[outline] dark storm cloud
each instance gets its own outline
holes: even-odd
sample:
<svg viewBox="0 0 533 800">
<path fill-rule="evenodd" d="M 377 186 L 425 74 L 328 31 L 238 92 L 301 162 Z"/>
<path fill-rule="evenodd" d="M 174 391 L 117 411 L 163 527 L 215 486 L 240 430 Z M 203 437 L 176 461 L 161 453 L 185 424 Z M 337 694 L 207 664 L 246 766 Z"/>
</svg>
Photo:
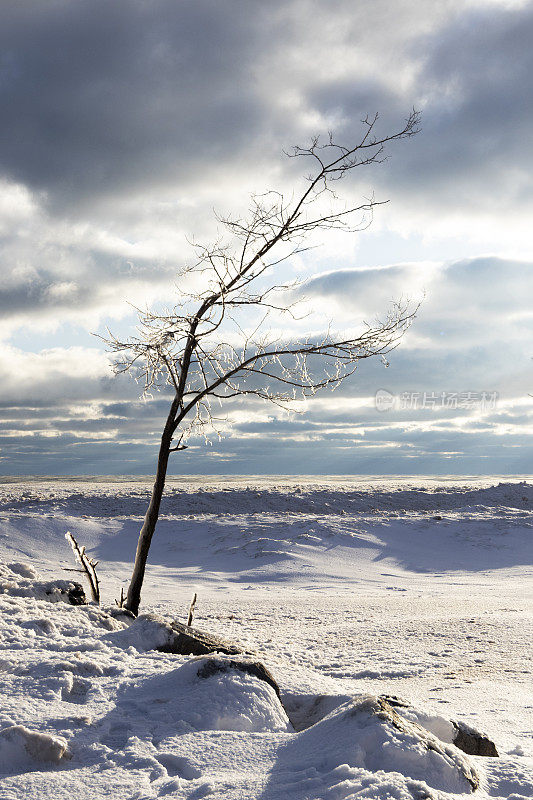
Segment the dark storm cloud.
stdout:
<svg viewBox="0 0 533 800">
<path fill-rule="evenodd" d="M 533 6 L 527 4 L 518 9 L 495 8 L 486 7 L 460 15 L 452 24 L 420 44 L 421 53 L 428 53 L 422 73 L 428 99 L 424 128 L 417 154 L 418 170 L 411 175 L 411 183 L 447 184 L 451 189 L 454 178 L 465 176 L 470 184 L 480 178 L 482 186 L 474 185 L 472 194 L 487 188 L 486 180 L 491 179 L 491 195 L 482 202 L 501 202 L 503 192 L 506 197 L 511 192 L 516 200 L 531 194 L 532 182 L 524 179 L 533 155 L 532 141 L 530 136 L 533 110 L 530 100 L 533 92 Z M 395 164 L 394 168 L 407 177 L 407 172 Z M 461 192 L 467 190 L 466 181 L 461 181 Z M 513 172 L 519 170 L 522 179 Z"/>
<path fill-rule="evenodd" d="M 0 400 L 0 413 L 3 415 L 9 415 L 10 418 L 24 418 L 37 410 L 40 416 L 49 416 L 56 413 L 57 403 L 52 403 L 48 400 L 35 399 L 28 405 L 21 405 L 12 401 Z"/>
<path fill-rule="evenodd" d="M 136 401 L 108 403 L 103 404 L 99 412 L 105 416 L 122 417 L 132 419 L 145 419 L 148 415 L 152 420 L 155 416 L 167 414 L 173 397 L 169 394 L 166 398 L 147 399 L 142 401 Z"/>
<path fill-rule="evenodd" d="M 0 286 L 0 312 L 4 319 L 22 312 L 26 313 L 37 314 L 41 311 L 47 311 L 54 309 L 90 306 L 95 300 L 94 284 L 90 286 L 86 285 L 82 287 L 72 282 L 62 282 L 58 280 L 56 275 L 52 275 L 45 270 L 39 273 L 20 277 L 17 281 L 6 287 Z"/>
<path fill-rule="evenodd" d="M 210 447 L 198 439 L 192 439 L 190 449 L 174 457 L 169 470 L 175 474 L 218 473 L 250 474 L 257 473 L 364 473 L 371 474 L 449 472 L 468 473 L 527 472 L 527 455 L 533 451 L 533 428 L 524 430 L 522 417 L 510 424 L 506 414 L 490 414 L 478 421 L 466 412 L 455 412 L 454 418 L 443 419 L 443 414 L 404 412 L 379 413 L 372 406 L 338 414 L 326 404 L 320 412 L 311 410 L 309 415 L 295 419 L 278 418 L 264 423 L 240 423 L 220 442 L 215 439 Z M 29 473 L 95 474 L 122 473 L 149 474 L 153 469 L 157 446 L 159 401 L 143 403 L 144 416 L 140 419 L 135 418 L 136 404 L 101 404 L 101 409 L 107 411 L 113 406 L 119 411 L 133 410 L 133 415 L 100 418 L 98 413 L 90 419 L 58 418 L 56 424 L 49 420 L 29 420 L 11 434 L 0 432 L 0 474 Z M 525 414 L 525 420 L 531 424 L 533 414 Z M 502 421 L 508 424 L 504 430 L 497 428 Z M 90 431 L 99 435 L 92 439 Z M 100 438 L 105 431 L 108 439 Z"/>
<path fill-rule="evenodd" d="M 5 112 L 0 132 L 1 167 L 8 177 L 49 192 L 62 202 L 91 195 L 119 193 L 129 187 L 186 178 L 191 170 L 232 153 L 260 131 L 266 110 L 254 83 L 253 64 L 258 36 L 268 39 L 276 4 L 254 4 L 253 13 L 237 0 L 221 4 L 211 0 L 199 3 L 156 0 L 148 3 L 137 0 L 65 0 L 52 3 L 29 2 L 9 4 L 2 9 L 0 103 Z"/>
<path fill-rule="evenodd" d="M 533 435 L 526 435 L 520 443 L 520 433 L 495 437 L 492 431 L 473 431 L 465 435 L 459 432 L 442 433 L 431 431 L 401 430 L 397 432 L 386 431 L 385 425 L 381 430 L 368 432 L 365 437 L 355 440 L 351 436 L 337 437 L 333 441 L 311 439 L 294 442 L 266 435 L 258 439 L 227 439 L 204 451 L 191 454 L 185 452 L 183 461 L 176 460 L 170 467 L 176 474 L 199 473 L 253 474 L 249 464 L 259 474 L 417 474 L 446 473 L 473 474 L 524 473 L 531 469 L 526 457 L 533 451 Z M 261 451 L 261 462 L 257 460 L 257 451 Z M 515 448 L 519 442 L 522 448 Z"/>
<path fill-rule="evenodd" d="M 361 310 L 366 314 L 379 311 L 384 312 L 389 304 L 410 292 L 410 266 L 401 264 L 377 269 L 340 269 L 331 271 L 314 276 L 304 283 L 296 292 L 296 298 L 310 298 L 314 305 L 314 300 L 323 298 L 336 300 L 341 306 L 354 311 Z"/>
<path fill-rule="evenodd" d="M 389 367 L 384 370 L 377 361 L 366 362 L 356 373 L 350 385 L 345 386 L 342 394 L 374 395 L 377 390 L 382 388 L 390 391 L 397 396 L 404 392 L 464 392 L 468 391 L 483 392 L 498 392 L 500 396 L 508 398 L 526 396 L 525 376 L 531 373 L 531 357 L 525 344 L 519 349 L 507 343 L 502 342 L 496 355 L 493 346 L 466 343 L 463 351 L 452 355 L 443 348 L 437 351 L 427 348 L 399 349 L 389 356 Z"/>
<path fill-rule="evenodd" d="M 54 438 L 36 435 L 16 438 L 0 436 L 0 474 L 5 475 L 17 474 L 26 475 L 145 474 L 149 474 L 153 468 L 152 464 L 156 448 L 144 443 L 136 443 L 120 441 L 104 442 L 70 434 L 62 434 Z"/>
<path fill-rule="evenodd" d="M 460 295 L 463 302 L 462 312 L 471 311 L 507 316 L 510 311 L 528 311 L 532 308 L 529 292 L 533 282 L 533 263 L 506 258 L 482 256 L 450 262 L 437 271 L 417 264 L 397 264 L 381 268 L 341 269 L 323 273 L 312 277 L 299 289 L 299 295 L 303 296 L 335 298 L 345 304 L 361 304 L 365 306 L 382 302 L 388 297 L 393 298 L 420 288 L 428 293 L 427 302 L 439 304 L 448 315 Z M 439 280 L 438 301 L 432 295 L 433 281 Z M 446 298 L 441 294 L 444 290 Z"/>
<path fill-rule="evenodd" d="M 29 0 L 4 6 L 0 34 L 0 104 L 5 111 L 0 132 L 0 168 L 10 178 L 46 192 L 67 211 L 74 197 L 77 203 L 106 195 L 120 195 L 162 184 L 185 185 L 191 176 L 261 149 L 270 140 L 278 150 L 302 130 L 302 119 L 317 114 L 338 121 L 339 134 L 352 138 L 364 113 L 381 111 L 385 130 L 397 125 L 413 104 L 423 109 L 423 132 L 376 175 L 376 182 L 413 190 L 437 202 L 436 189 L 452 192 L 458 203 L 474 198 L 483 205 L 531 197 L 530 166 L 533 75 L 533 9 L 529 3 L 520 8 L 492 5 L 470 8 L 465 4 L 437 7 L 398 2 L 394 15 L 380 2 L 363 11 L 352 3 L 335 2 L 330 13 L 306 3 L 162 0 L 58 0 L 49 4 Z M 288 84 L 293 88 L 295 101 L 290 114 L 276 103 Z M 330 28 L 310 46 L 305 37 L 322 21 Z M 335 61 L 345 54 L 361 57 L 341 71 Z M 327 50 L 334 63 L 333 78 L 322 68 Z M 383 30 L 380 38 L 374 29 L 378 21 Z"/>
<path fill-rule="evenodd" d="M 532 162 L 533 82 L 533 6 L 528 2 L 519 9 L 489 4 L 473 9 L 465 7 L 428 33 L 405 39 L 403 58 L 411 63 L 414 75 L 410 80 L 394 81 L 386 69 L 376 68 L 376 78 L 359 80 L 353 75 L 309 87 L 308 102 L 326 114 L 339 114 L 345 120 L 339 132 L 342 137 L 353 131 L 364 111 L 380 111 L 383 120 L 382 130 L 386 130 L 413 105 L 422 111 L 422 130 L 412 143 L 391 146 L 392 158 L 372 175 L 372 182 L 384 193 L 394 188 L 404 197 L 409 194 L 418 204 L 446 205 L 453 209 L 475 201 L 470 213 L 486 208 L 503 215 L 513 205 L 533 200 Z"/>
</svg>

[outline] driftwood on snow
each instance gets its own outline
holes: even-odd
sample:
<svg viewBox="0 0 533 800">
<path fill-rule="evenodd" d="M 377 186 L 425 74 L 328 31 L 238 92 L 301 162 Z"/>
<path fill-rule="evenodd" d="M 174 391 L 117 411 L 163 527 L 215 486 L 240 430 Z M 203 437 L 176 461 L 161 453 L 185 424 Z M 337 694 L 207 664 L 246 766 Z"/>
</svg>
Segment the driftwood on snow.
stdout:
<svg viewBox="0 0 533 800">
<path fill-rule="evenodd" d="M 186 625 L 177 621 L 168 621 L 159 617 L 158 621 L 166 628 L 168 639 L 166 643 L 156 649 L 162 652 L 173 653 L 183 655 L 203 655 L 214 652 L 223 653 L 229 655 L 237 655 L 246 652 L 245 648 L 217 636 Z M 154 615 L 149 616 L 154 620 Z"/>
</svg>

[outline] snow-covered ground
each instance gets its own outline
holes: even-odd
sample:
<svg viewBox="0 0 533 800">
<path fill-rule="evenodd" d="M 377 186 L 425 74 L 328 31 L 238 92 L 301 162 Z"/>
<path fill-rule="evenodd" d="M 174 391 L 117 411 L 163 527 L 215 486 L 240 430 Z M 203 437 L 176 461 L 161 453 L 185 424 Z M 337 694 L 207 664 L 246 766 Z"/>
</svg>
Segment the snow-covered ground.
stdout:
<svg viewBox="0 0 533 800">
<path fill-rule="evenodd" d="M 149 483 L 133 479 L 15 480 L 0 484 L 0 562 L 1 613 L 0 800 L 31 798 L 140 800 L 157 797 L 221 800 L 306 800 L 446 798 L 468 796 L 472 788 L 455 769 L 458 758 L 479 776 L 480 787 L 471 796 L 518 799 L 533 796 L 531 621 L 533 486 L 529 480 L 358 479 L 279 478 L 171 479 L 150 556 L 141 611 L 184 621 L 193 592 L 198 593 L 194 625 L 242 644 L 268 667 L 280 685 L 282 706 L 272 688 L 255 677 L 230 670 L 200 681 L 201 662 L 152 650 L 159 636 L 150 619 L 129 624 L 90 606 L 72 606 L 45 593 L 43 581 L 81 579 L 63 568 L 76 566 L 64 534 L 68 529 L 98 559 L 104 606 L 109 607 L 127 584 L 139 528 L 149 495 Z M 410 729 L 403 732 L 371 713 L 368 695 L 398 695 L 414 706 L 410 717 L 445 742 L 445 755 L 422 746 Z M 500 758 L 467 756 L 450 744 L 450 720 L 460 720 L 485 733 L 496 743 Z"/>
</svg>

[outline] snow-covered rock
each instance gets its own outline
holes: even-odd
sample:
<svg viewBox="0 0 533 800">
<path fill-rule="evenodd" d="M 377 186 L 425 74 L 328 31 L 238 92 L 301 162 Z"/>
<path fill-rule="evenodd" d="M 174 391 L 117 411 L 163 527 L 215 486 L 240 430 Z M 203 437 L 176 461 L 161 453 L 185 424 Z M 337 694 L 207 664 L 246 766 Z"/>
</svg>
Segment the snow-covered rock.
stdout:
<svg viewBox="0 0 533 800">
<path fill-rule="evenodd" d="M 223 657 L 218 656 L 211 656 L 200 659 L 202 663 L 197 673 L 198 677 L 206 679 L 211 677 L 219 673 L 226 673 L 230 671 L 236 671 L 259 679 L 264 681 L 273 688 L 278 698 L 280 698 L 280 692 L 278 684 L 271 673 L 261 662 L 252 659 Z"/>
<path fill-rule="evenodd" d="M 263 678 L 255 674 L 250 661 L 250 670 L 243 669 L 245 662 L 239 665 L 217 658 L 216 663 L 208 657 L 199 657 L 191 660 L 176 669 L 126 684 L 118 690 L 116 700 L 117 708 L 124 711 L 125 715 L 142 713 L 145 722 L 156 723 L 169 732 L 184 733 L 195 730 L 260 732 L 273 731 L 291 731 L 292 727 L 273 686 Z"/>
<path fill-rule="evenodd" d="M 380 697 L 391 705 L 399 715 L 420 725 L 432 733 L 444 742 L 453 744 L 462 751 L 470 755 L 489 757 L 498 757 L 498 753 L 494 742 L 484 733 L 460 720 L 448 720 L 439 715 L 434 714 L 415 708 L 408 702 L 395 696 L 383 695 Z"/>
<path fill-rule="evenodd" d="M 479 787 L 479 779 L 476 770 L 465 755 L 452 745 L 447 745 L 420 725 L 402 717 L 382 698 L 362 695 L 342 705 L 313 726 L 298 734 L 297 748 L 303 762 L 301 766 L 315 766 L 327 773 L 342 764 L 374 772 L 398 773 L 408 778 L 423 781 L 430 787 L 441 791 L 457 793 L 469 793 Z"/>
</svg>

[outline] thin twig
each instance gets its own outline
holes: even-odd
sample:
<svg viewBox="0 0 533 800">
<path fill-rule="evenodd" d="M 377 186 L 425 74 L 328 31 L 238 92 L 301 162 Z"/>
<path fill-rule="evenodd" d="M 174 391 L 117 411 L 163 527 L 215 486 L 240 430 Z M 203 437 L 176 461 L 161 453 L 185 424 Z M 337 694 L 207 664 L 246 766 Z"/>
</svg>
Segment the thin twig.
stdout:
<svg viewBox="0 0 533 800">
<path fill-rule="evenodd" d="M 193 617 L 194 610 L 197 598 L 197 593 L 194 593 L 194 595 L 190 605 L 188 615 L 187 622 L 187 626 L 191 626 L 192 625 Z"/>
</svg>

